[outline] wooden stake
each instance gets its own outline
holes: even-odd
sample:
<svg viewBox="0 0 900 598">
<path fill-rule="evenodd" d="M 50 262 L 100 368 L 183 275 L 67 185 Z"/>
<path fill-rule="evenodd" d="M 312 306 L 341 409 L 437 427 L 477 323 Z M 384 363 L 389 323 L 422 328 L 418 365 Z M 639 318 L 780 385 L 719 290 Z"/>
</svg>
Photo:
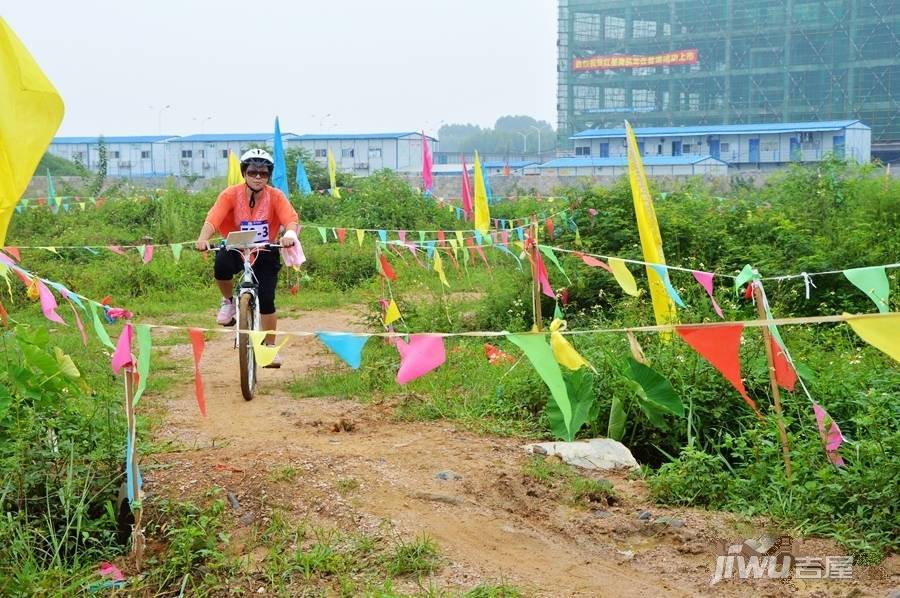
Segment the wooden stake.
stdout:
<svg viewBox="0 0 900 598">
<path fill-rule="evenodd" d="M 136 460 L 136 420 L 134 412 L 134 371 L 131 366 L 124 367 L 126 398 L 126 411 L 128 431 L 130 441 L 131 453 L 128 457 L 131 463 L 134 474 L 132 478 L 132 494 L 138 507 L 132 509 L 135 520 L 132 531 L 132 556 L 135 558 L 136 569 L 140 571 L 145 541 L 142 528 L 142 514 L 140 490 L 138 483 L 138 468 Z"/>
<path fill-rule="evenodd" d="M 792 477 L 792 467 L 788 442 L 783 416 L 780 393 L 775 374 L 774 356 L 772 351 L 771 334 L 767 326 L 763 326 L 762 329 L 771 387 L 776 415 L 776 422 L 781 442 L 787 480 L 789 485 Z M 753 281 L 753 290 L 759 320 L 767 320 L 761 283 Z"/>
<path fill-rule="evenodd" d="M 532 278 L 533 327 L 534 331 L 540 332 L 543 328 L 541 304 L 541 293 L 539 277 L 537 253 L 539 251 L 537 246 L 538 240 L 538 228 L 537 217 L 533 213 L 531 225 L 531 232 L 530 236 L 532 241 L 528 250 L 530 258 Z"/>
</svg>

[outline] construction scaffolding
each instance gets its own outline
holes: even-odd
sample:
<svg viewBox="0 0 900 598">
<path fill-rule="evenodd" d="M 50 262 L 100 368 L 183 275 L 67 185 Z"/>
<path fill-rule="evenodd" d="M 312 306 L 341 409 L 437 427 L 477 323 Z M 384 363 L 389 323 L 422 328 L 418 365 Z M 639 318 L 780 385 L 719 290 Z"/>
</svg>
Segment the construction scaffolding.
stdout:
<svg viewBox="0 0 900 598">
<path fill-rule="evenodd" d="M 900 141 L 900 0 L 559 0 L 558 125 L 560 147 L 571 147 L 570 135 L 586 129 L 621 127 L 624 118 L 641 127 L 693 125 L 818 121 L 858 119 L 871 127 L 873 145 Z"/>
</svg>

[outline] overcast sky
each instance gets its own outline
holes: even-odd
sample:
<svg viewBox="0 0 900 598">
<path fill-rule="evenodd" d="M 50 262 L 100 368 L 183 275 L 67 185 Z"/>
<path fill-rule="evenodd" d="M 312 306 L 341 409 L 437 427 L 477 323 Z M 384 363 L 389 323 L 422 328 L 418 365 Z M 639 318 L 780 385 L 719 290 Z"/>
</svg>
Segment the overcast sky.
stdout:
<svg viewBox="0 0 900 598">
<path fill-rule="evenodd" d="M 183 135 L 198 132 L 255 132 L 272 130 L 275 114 L 279 115 L 283 132 L 307 133 L 324 132 L 358 133 L 424 129 L 436 133 L 441 121 L 492 126 L 498 116 L 523 113 L 555 124 L 556 0 L 308 0 L 258 2 L 173 0 L 123 1 L 80 0 L 75 2 L 49 1 L 5 2 L 1 13 L 62 94 L 66 109 L 59 135 L 93 135 L 158 134 L 161 106 L 162 133 Z"/>
</svg>

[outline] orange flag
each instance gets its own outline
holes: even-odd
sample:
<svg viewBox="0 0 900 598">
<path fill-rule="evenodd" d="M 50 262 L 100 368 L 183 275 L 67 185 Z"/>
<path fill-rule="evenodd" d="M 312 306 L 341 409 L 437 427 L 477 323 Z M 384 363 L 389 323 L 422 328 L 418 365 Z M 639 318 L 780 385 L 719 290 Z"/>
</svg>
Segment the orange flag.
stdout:
<svg viewBox="0 0 900 598">
<path fill-rule="evenodd" d="M 735 387 L 749 406 L 761 417 L 754 401 L 748 396 L 741 377 L 741 370 L 739 350 L 742 333 L 744 326 L 739 324 L 707 327 L 677 326 L 676 330 L 679 335 L 686 342 L 698 353 L 725 376 L 728 381 Z"/>
<path fill-rule="evenodd" d="M 382 275 L 392 281 L 396 280 L 397 277 L 393 269 L 390 264 L 384 256 L 385 255 L 380 254 L 379 257 Z"/>
</svg>

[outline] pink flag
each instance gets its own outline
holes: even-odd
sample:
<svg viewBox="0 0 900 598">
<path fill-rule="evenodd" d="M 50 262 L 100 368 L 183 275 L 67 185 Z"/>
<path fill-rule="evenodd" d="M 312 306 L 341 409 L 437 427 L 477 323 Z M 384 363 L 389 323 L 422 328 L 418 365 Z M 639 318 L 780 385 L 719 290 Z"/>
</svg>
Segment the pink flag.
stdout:
<svg viewBox="0 0 900 598">
<path fill-rule="evenodd" d="M 463 154 L 462 161 L 462 208 L 466 216 L 466 220 L 471 220 L 473 216 L 473 203 L 470 188 L 470 183 L 464 156 Z"/>
<path fill-rule="evenodd" d="M 500 232 L 501 240 L 501 244 L 505 246 L 509 246 L 509 232 L 508 230 L 504 230 Z"/>
<path fill-rule="evenodd" d="M 407 231 L 405 230 L 399 230 L 398 233 L 398 237 L 401 242 L 405 244 L 406 243 L 406 239 Z"/>
<path fill-rule="evenodd" d="M 535 252 L 535 257 L 537 261 L 538 276 L 543 294 L 555 300 L 556 296 L 550 284 L 546 267 L 541 256 L 540 252 Z"/>
<path fill-rule="evenodd" d="M 193 357 L 194 361 L 195 389 L 196 398 L 201 415 L 206 417 L 206 410 L 204 388 L 199 366 L 203 351 L 205 346 L 205 342 L 202 330 L 194 328 L 189 328 L 189 335 L 192 346 Z"/>
<path fill-rule="evenodd" d="M 830 461 L 836 466 L 844 466 L 844 461 L 838 451 L 839 447 L 845 440 L 838 426 L 826 411 L 818 403 L 813 403 L 813 408 L 819 432 L 825 447 L 826 453 Z M 825 428 L 826 422 L 831 424 L 826 434 Z"/>
<path fill-rule="evenodd" d="M 126 322 L 119 337 L 111 363 L 114 373 L 118 374 L 122 367 L 132 365 L 134 361 L 131 351 L 132 340 L 134 332 L 132 324 Z"/>
<path fill-rule="evenodd" d="M 34 279 L 36 282 L 39 292 L 39 296 L 42 310 L 46 318 L 54 322 L 65 324 L 56 311 L 57 303 L 52 293 L 40 279 L 36 277 Z"/>
<path fill-rule="evenodd" d="M 724 320 L 724 316 L 721 308 L 716 301 L 713 295 L 713 274 L 708 272 L 698 271 L 693 271 L 692 274 L 697 281 L 706 291 L 718 316 Z"/>
<path fill-rule="evenodd" d="M 433 187 L 432 168 L 432 158 L 427 136 L 425 135 L 423 130 L 422 134 L 423 168 L 422 177 L 423 175 L 423 186 L 426 192 L 431 192 Z"/>
<path fill-rule="evenodd" d="M 119 246 L 117 245 L 110 245 L 109 244 L 108 249 L 113 252 L 120 255 L 126 255 L 125 251 Z"/>
<path fill-rule="evenodd" d="M 143 261 L 145 264 L 150 262 L 152 259 L 154 250 L 154 246 L 152 244 L 148 244 L 144 246 Z"/>
<path fill-rule="evenodd" d="M 607 270 L 608 272 L 613 273 L 613 272 L 610 266 L 604 262 L 591 256 L 579 252 L 574 255 L 579 256 L 586 265 L 593 267 L 600 267 Z"/>
<path fill-rule="evenodd" d="M 15 261 L 20 262 L 21 258 L 20 253 L 18 247 L 8 246 L 3 248 L 3 249 L 8 255 L 14 257 Z"/>
<path fill-rule="evenodd" d="M 83 341 L 84 346 L 87 346 L 87 338 L 83 324 L 76 309 L 74 304 L 69 300 L 70 309 L 71 308 Z"/>
<path fill-rule="evenodd" d="M 395 345 L 401 357 L 401 364 L 396 379 L 399 384 L 405 384 L 437 368 L 445 362 L 446 356 L 443 337 L 434 335 L 411 335 L 408 344 L 398 337 Z"/>
</svg>

